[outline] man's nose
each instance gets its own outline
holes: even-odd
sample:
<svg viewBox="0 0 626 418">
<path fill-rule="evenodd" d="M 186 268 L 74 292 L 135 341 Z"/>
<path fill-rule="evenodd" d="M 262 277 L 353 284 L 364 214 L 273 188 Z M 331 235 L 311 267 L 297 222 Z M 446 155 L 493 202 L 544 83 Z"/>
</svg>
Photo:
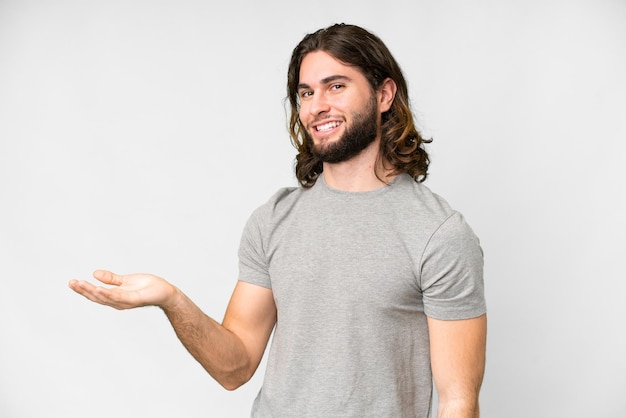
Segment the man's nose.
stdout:
<svg viewBox="0 0 626 418">
<path fill-rule="evenodd" d="M 310 107 L 310 113 L 315 116 L 328 112 L 330 108 L 327 98 L 322 94 L 316 94 L 311 98 Z"/>
</svg>

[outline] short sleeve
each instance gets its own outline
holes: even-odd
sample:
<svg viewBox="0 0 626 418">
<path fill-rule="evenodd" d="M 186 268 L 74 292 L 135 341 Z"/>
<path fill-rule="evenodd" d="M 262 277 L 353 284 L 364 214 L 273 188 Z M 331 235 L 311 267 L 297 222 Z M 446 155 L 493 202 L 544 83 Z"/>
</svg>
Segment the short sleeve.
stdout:
<svg viewBox="0 0 626 418">
<path fill-rule="evenodd" d="M 483 263 L 483 252 L 477 237 L 466 222 L 461 214 L 455 212 L 446 219 L 432 235 L 425 248 L 421 264 L 420 280 L 423 297 L 425 314 L 430 317 L 443 320 L 453 320 L 475 318 L 486 312 L 486 304 L 484 296 Z"/>
<path fill-rule="evenodd" d="M 264 249 L 262 213 L 262 207 L 253 212 L 244 228 L 241 239 L 238 253 L 239 261 L 239 280 L 268 288 L 271 288 L 268 264 Z"/>
</svg>

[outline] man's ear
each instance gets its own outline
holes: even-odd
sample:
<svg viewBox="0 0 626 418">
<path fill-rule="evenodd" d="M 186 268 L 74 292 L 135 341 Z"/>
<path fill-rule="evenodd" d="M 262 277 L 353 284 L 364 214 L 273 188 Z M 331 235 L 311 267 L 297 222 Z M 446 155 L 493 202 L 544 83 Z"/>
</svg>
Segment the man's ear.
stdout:
<svg viewBox="0 0 626 418">
<path fill-rule="evenodd" d="M 379 90 L 378 94 L 378 98 L 379 110 L 381 114 L 389 110 L 394 101 L 397 89 L 396 84 L 394 80 L 390 78 L 386 78 L 383 82 Z"/>
</svg>

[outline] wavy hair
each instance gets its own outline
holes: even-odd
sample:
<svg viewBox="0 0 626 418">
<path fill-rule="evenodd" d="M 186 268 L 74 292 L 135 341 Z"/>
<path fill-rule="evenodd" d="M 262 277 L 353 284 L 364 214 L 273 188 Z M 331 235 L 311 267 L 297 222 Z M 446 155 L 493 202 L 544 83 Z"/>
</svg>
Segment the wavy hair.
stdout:
<svg viewBox="0 0 626 418">
<path fill-rule="evenodd" d="M 424 139 L 416 129 L 409 101 L 407 83 L 399 66 L 386 46 L 377 36 L 358 26 L 340 23 L 306 35 L 293 51 L 288 70 L 287 95 L 291 108 L 289 120 L 289 131 L 292 143 L 298 151 L 295 168 L 296 176 L 301 185 L 306 188 L 313 186 L 323 170 L 323 163 L 312 154 L 310 141 L 305 134 L 305 128 L 299 118 L 299 105 L 298 89 L 300 68 L 303 58 L 309 53 L 320 50 L 328 53 L 343 63 L 358 68 L 364 75 L 374 91 L 378 91 L 386 79 L 390 78 L 396 83 L 397 89 L 391 108 L 382 115 L 382 134 L 378 159 L 385 169 L 390 169 L 393 175 L 407 172 L 415 181 L 423 182 L 428 175 L 429 157 L 424 147 L 424 143 L 430 143 L 433 139 Z"/>
</svg>

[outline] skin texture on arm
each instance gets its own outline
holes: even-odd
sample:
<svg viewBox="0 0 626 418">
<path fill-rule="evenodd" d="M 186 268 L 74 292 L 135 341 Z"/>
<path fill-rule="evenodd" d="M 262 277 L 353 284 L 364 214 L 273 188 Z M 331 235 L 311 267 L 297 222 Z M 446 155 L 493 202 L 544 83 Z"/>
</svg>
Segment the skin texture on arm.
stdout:
<svg viewBox="0 0 626 418">
<path fill-rule="evenodd" d="M 111 287 L 96 286 L 86 281 L 71 280 L 68 287 L 92 301 L 119 309 L 125 309 L 153 305 L 162 308 L 173 327 L 179 339 L 196 360 L 226 389 L 233 390 L 245 383 L 252 377 L 260 362 L 276 320 L 276 309 L 271 290 L 243 282 L 238 282 L 232 296 L 222 325 L 202 312 L 199 307 L 181 291 L 160 277 L 147 274 L 116 275 L 108 271 L 98 270 L 94 273 L 94 278 Z"/>
<path fill-rule="evenodd" d="M 476 318 L 461 320 L 450 320 L 446 321 L 428 318 L 430 341 L 432 371 L 439 398 L 438 418 L 479 418 L 479 394 L 484 374 L 486 350 L 486 333 L 487 325 L 486 314 Z"/>
</svg>

